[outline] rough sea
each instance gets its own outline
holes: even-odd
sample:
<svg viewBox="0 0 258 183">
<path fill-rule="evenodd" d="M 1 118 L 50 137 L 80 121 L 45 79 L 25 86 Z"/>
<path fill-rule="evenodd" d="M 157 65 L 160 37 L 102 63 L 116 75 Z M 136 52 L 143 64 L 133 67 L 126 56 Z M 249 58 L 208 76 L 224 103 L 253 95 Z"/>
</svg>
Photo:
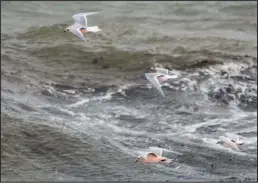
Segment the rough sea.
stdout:
<svg viewBox="0 0 258 183">
<path fill-rule="evenodd" d="M 105 1 L 85 2 L 79 1 L 53 2 L 33 1 L 1 1 L 1 173 L 2 181 L 120 181 L 208 181 L 257 180 L 257 1 L 200 2 L 188 1 L 141 2 Z M 99 14 L 88 16 L 88 25 L 97 26 L 103 31 L 96 33 L 85 33 L 86 42 L 81 41 L 69 32 L 64 33 L 64 29 L 73 23 L 72 15 L 80 12 L 99 12 Z M 177 79 L 171 80 L 163 86 L 165 98 L 145 79 L 144 74 L 155 62 L 179 75 Z M 182 154 L 164 152 L 164 156 L 173 160 L 168 164 L 147 164 L 135 163 L 136 157 L 151 146 L 159 146 Z M 238 134 L 245 142 L 238 151 L 225 148 L 217 144 L 218 138 L 228 132 Z"/>
</svg>

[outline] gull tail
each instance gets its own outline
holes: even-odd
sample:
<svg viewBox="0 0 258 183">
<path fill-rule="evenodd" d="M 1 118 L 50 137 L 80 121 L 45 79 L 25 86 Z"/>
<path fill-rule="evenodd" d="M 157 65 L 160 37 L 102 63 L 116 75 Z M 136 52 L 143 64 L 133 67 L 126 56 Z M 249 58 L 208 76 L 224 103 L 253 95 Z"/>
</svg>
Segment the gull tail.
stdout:
<svg viewBox="0 0 258 183">
<path fill-rule="evenodd" d="M 97 32 L 101 31 L 101 28 L 100 30 L 98 26 L 93 26 L 91 27 L 87 27 L 87 31 L 90 32 Z"/>
</svg>

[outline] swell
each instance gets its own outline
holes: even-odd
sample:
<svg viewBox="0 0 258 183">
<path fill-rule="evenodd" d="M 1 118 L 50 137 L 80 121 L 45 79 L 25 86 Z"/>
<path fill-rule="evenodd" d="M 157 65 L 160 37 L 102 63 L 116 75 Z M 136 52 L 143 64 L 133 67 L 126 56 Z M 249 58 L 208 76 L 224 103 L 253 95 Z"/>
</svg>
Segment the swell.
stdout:
<svg viewBox="0 0 258 183">
<path fill-rule="evenodd" d="M 92 138 L 84 135 L 86 140 L 83 141 L 75 135 L 71 135 L 65 134 L 62 130 L 47 126 L 48 125 L 30 123 L 22 120 L 10 117 L 5 114 L 1 114 L 1 119 L 3 128 L 1 128 L 2 133 L 1 138 L 2 145 L 1 152 L 1 158 L 2 162 L 1 169 L 1 175 L 6 178 L 11 175 L 14 175 L 8 179 L 12 181 L 13 177 L 28 180 L 56 180 L 60 177 L 67 179 L 74 179 L 81 180 L 86 177 L 91 179 L 91 176 L 94 177 L 93 172 L 100 172 L 100 166 L 103 170 L 109 168 L 102 164 L 101 161 L 106 161 L 105 154 L 112 150 L 106 149 L 106 152 L 95 154 L 98 148 Z M 36 171 L 43 176 L 34 177 L 33 174 Z M 19 158 L 16 158 L 16 151 L 21 152 Z M 24 175 L 18 174 L 23 171 Z M 107 173 L 102 175 L 108 177 Z M 20 139 L 18 143 L 16 139 Z M 65 166 L 69 163 L 69 167 Z M 108 146 L 103 144 L 101 146 Z M 46 174 L 48 175 L 46 179 Z"/>
<path fill-rule="evenodd" d="M 222 41 L 232 41 L 235 39 L 227 39 L 221 35 L 222 37 L 213 36 L 209 35 L 207 36 L 201 37 L 197 34 L 194 36 L 189 35 L 185 37 L 176 37 L 169 35 L 164 35 L 160 33 L 156 32 L 152 32 L 148 33 L 145 27 L 136 31 L 131 32 L 131 29 L 126 29 L 126 32 L 121 26 L 122 31 L 121 33 L 119 29 L 115 31 L 118 36 L 116 40 L 113 40 L 112 34 L 110 29 L 108 28 L 104 31 L 99 32 L 96 37 L 91 34 L 87 34 L 86 38 L 90 40 L 94 39 L 95 44 L 90 46 L 96 46 L 105 48 L 108 47 L 114 47 L 114 43 L 116 42 L 120 43 L 121 40 L 126 39 L 126 36 L 130 36 L 132 40 L 137 37 L 136 41 L 140 44 L 144 43 L 146 44 L 150 43 L 151 44 L 159 43 L 158 44 L 170 43 L 174 43 L 182 40 L 183 41 L 191 42 L 202 41 L 210 40 L 211 42 Z M 63 44 L 63 45 L 68 42 L 80 43 L 76 37 L 69 34 L 62 32 L 69 24 L 52 24 L 52 25 L 36 27 L 31 27 L 24 32 L 20 33 L 13 37 L 17 41 L 23 40 L 26 43 L 48 43 L 50 45 L 54 43 Z M 1 34 L 3 40 L 8 38 L 11 39 L 7 34 Z M 81 43 L 76 45 L 81 46 Z M 176 52 L 179 49 L 176 47 Z M 106 44 L 102 45 L 105 41 Z M 185 49 L 182 46 L 181 49 Z M 133 42 L 130 44 L 134 44 Z M 241 44 L 241 42 L 238 43 Z"/>
<path fill-rule="evenodd" d="M 210 78 L 214 74 L 237 81 L 256 81 L 253 70 L 257 68 L 257 58 L 249 55 L 245 55 L 224 53 L 210 49 L 191 50 L 181 46 L 178 46 L 169 53 L 164 53 L 158 50 L 142 49 L 123 49 L 119 45 L 111 44 L 102 44 L 102 39 L 109 40 L 107 33 L 99 33 L 94 44 L 85 44 L 78 41 L 76 37 L 62 33 L 67 24 L 54 24 L 50 26 L 33 27 L 24 32 L 12 37 L 2 33 L 2 48 L 1 52 L 2 64 L 2 75 L 5 80 L 26 80 L 28 84 L 38 85 L 41 91 L 43 85 L 50 85 L 55 84 L 61 86 L 72 86 L 76 88 L 80 87 L 83 83 L 87 83 L 85 87 L 92 88 L 106 87 L 108 88 L 113 85 L 120 86 L 127 82 L 132 82 L 136 81 L 141 83 L 145 80 L 144 74 L 152 64 L 157 63 L 166 68 L 184 72 L 189 76 L 193 73 L 198 73 L 198 75 L 209 75 Z M 226 93 L 223 85 L 218 88 L 214 89 L 207 93 L 211 100 L 216 100 L 227 101 L 231 100 Z M 139 40 L 147 39 L 150 43 L 159 42 L 172 42 L 177 40 L 169 36 L 161 36 L 153 33 L 151 37 L 144 37 Z M 230 66 L 235 66 L 239 64 L 246 70 L 233 76 L 235 71 L 230 71 Z M 237 94 L 236 91 L 235 98 L 246 103 L 247 98 Z M 212 73 L 215 67 L 217 73 Z M 90 35 L 88 39 L 94 39 Z M 130 31 L 125 34 L 131 35 Z M 202 79 L 194 78 L 197 81 Z M 42 92 L 45 94 L 49 92 Z"/>
<path fill-rule="evenodd" d="M 178 47 L 172 52 L 168 54 L 146 50 L 141 51 L 139 50 L 125 50 L 112 45 L 105 47 L 103 50 L 93 49 L 101 45 L 89 45 L 93 47 L 90 49 L 83 44 L 73 44 L 72 42 L 62 41 L 55 42 L 55 44 L 49 44 L 60 35 L 60 40 L 65 36 L 59 34 L 65 25 L 54 25 L 47 27 L 33 28 L 24 33 L 18 34 L 15 38 L 2 35 L 2 43 L 3 49 L 1 50 L 2 66 L 2 75 L 5 80 L 27 80 L 28 84 L 38 85 L 41 91 L 43 85 L 59 85 L 75 87 L 76 93 L 78 87 L 99 88 L 104 87 L 108 88 L 113 85 L 120 86 L 127 82 L 141 82 L 145 81 L 144 74 L 151 65 L 158 63 L 164 67 L 170 69 L 175 69 L 181 72 L 185 72 L 189 76 L 196 72 L 200 75 L 221 75 L 222 79 L 226 77 L 238 81 L 256 81 L 254 74 L 257 67 L 257 58 L 252 56 L 246 55 L 228 54 L 207 49 L 195 50 L 189 50 L 183 47 Z M 232 99 L 225 94 L 225 86 L 220 87 L 212 90 L 207 94 L 211 100 L 227 102 Z M 245 70 L 232 76 L 231 65 L 235 67 L 237 65 L 241 65 Z M 236 92 L 234 95 L 238 100 L 248 103 L 248 97 L 244 97 Z M 46 40 L 45 44 L 34 45 L 37 40 Z M 43 91 L 43 95 L 49 93 Z M 214 68 L 218 71 L 213 73 Z M 202 79 L 194 78 L 197 81 Z M 258 101 L 255 97 L 253 101 Z M 237 70 L 243 68 L 234 68 Z M 16 43 L 12 42 L 13 38 Z M 86 84 L 84 87 L 82 83 Z"/>
<path fill-rule="evenodd" d="M 154 53 L 150 51 L 128 51 L 111 46 L 107 47 L 102 51 L 94 51 L 86 49 L 81 45 L 75 45 L 71 43 L 66 43 L 64 44 L 60 44 L 54 45 L 48 44 L 44 46 L 29 48 L 23 56 L 34 57 L 43 64 L 49 67 L 55 68 L 60 67 L 66 68 L 70 70 L 78 69 L 81 70 L 87 70 L 92 68 L 97 69 L 106 69 L 113 68 L 123 71 L 136 71 L 148 67 L 155 62 L 160 63 L 169 68 L 184 69 L 206 67 L 210 65 L 222 64 L 226 62 L 245 62 L 249 63 L 251 61 L 255 67 L 257 64 L 257 58 L 247 55 L 235 55 L 218 52 L 205 49 L 196 51 L 188 50 L 182 47 L 178 47 L 172 52 L 170 54 Z M 7 53 L 2 51 L 2 60 L 8 59 L 10 51 L 14 54 L 21 51 L 24 51 L 24 47 L 17 46 L 3 43 L 4 48 L 9 48 Z"/>
</svg>

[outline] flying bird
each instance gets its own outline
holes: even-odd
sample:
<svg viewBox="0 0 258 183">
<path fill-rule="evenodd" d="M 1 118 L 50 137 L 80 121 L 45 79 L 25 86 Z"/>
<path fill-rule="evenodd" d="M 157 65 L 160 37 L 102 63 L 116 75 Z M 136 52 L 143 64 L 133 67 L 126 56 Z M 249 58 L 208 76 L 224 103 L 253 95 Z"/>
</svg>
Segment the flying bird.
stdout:
<svg viewBox="0 0 258 183">
<path fill-rule="evenodd" d="M 220 139 L 221 140 L 216 143 L 219 144 L 227 148 L 231 148 L 234 149 L 239 150 L 238 146 L 241 145 L 245 144 L 244 143 L 244 141 L 240 141 L 239 138 L 239 136 L 235 134 L 229 133 L 224 134 L 228 137 L 222 136 L 219 137 Z"/>
<path fill-rule="evenodd" d="M 224 147 L 234 149 L 239 150 L 239 149 L 236 144 L 229 139 L 229 138 L 222 136 L 219 137 L 220 140 L 216 143 L 219 144 Z"/>
<path fill-rule="evenodd" d="M 97 26 L 93 26 L 89 27 L 87 24 L 87 17 L 85 16 L 96 14 L 100 12 L 90 12 L 88 13 L 81 13 L 73 15 L 72 17 L 74 21 L 74 24 L 68 27 L 63 31 L 66 32 L 70 32 L 72 33 L 80 39 L 80 40 L 85 41 L 85 37 L 84 37 L 83 33 L 92 32 L 98 32 L 102 30 Z"/>
<path fill-rule="evenodd" d="M 136 162 L 152 163 L 156 163 L 163 162 L 167 161 L 167 158 L 166 157 L 162 157 L 162 150 L 154 152 L 149 152 L 142 156 L 138 156 L 136 160 Z"/>
<path fill-rule="evenodd" d="M 177 75 L 170 75 L 170 71 L 166 69 L 162 68 L 151 68 L 151 72 L 149 73 L 145 73 L 145 76 L 148 81 L 160 92 L 163 97 L 165 97 L 164 93 L 161 87 L 161 83 L 166 81 L 170 79 L 174 79 L 178 77 Z"/>
<path fill-rule="evenodd" d="M 182 154 L 180 153 L 179 153 L 172 151 L 164 149 L 157 147 L 151 147 L 149 148 L 151 152 L 149 152 L 141 156 L 138 156 L 136 160 L 136 162 L 151 163 L 157 163 L 164 162 L 168 163 L 171 161 L 165 157 L 162 156 L 163 150 L 165 150 L 169 152 L 172 152 L 178 154 Z"/>
<path fill-rule="evenodd" d="M 241 141 L 238 135 L 231 133 L 226 133 L 225 135 L 233 142 L 237 145 L 243 145 L 244 143 L 244 141 Z"/>
</svg>

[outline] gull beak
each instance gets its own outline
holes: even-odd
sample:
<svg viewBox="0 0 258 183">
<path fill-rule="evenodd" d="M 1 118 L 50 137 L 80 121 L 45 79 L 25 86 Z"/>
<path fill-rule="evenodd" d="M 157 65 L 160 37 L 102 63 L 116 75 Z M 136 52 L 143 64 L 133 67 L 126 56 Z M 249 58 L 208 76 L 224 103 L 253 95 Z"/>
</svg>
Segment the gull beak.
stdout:
<svg viewBox="0 0 258 183">
<path fill-rule="evenodd" d="M 219 144 L 219 142 L 215 143 L 218 144 Z"/>
<path fill-rule="evenodd" d="M 138 157 L 135 162 L 138 162 L 140 158 Z"/>
<path fill-rule="evenodd" d="M 63 31 L 66 32 L 66 30 Z"/>
</svg>

